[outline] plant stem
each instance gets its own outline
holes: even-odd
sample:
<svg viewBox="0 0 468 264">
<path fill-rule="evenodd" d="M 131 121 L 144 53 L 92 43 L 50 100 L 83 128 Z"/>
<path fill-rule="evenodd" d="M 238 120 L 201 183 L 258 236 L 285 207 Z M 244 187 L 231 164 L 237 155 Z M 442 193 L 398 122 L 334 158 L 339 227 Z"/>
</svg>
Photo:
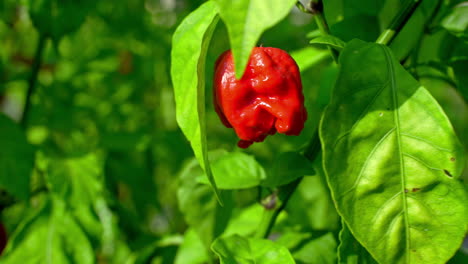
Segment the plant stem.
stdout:
<svg viewBox="0 0 468 264">
<path fill-rule="evenodd" d="M 256 237 L 262 238 L 266 238 L 269 236 L 278 216 L 282 210 L 286 207 L 287 203 L 301 181 L 304 177 L 301 177 L 286 185 L 279 187 L 278 191 L 273 193 L 267 198 L 271 201 L 267 204 L 271 204 L 275 205 L 271 208 L 264 205 L 265 209 L 263 213 L 262 219 L 256 234 Z M 320 152 L 321 147 L 319 138 L 318 131 L 316 131 L 312 139 L 307 147 L 304 152 L 304 154 L 310 161 L 314 161 L 317 157 Z"/>
<path fill-rule="evenodd" d="M 274 208 L 265 208 L 258 230 L 255 237 L 264 238 L 268 238 L 269 235 L 275 223 L 278 216 L 282 210 L 286 207 L 287 203 L 301 181 L 303 177 L 301 177 L 286 185 L 280 187 L 278 193 L 274 193 L 267 198 L 274 199 L 273 203 L 275 203 Z"/>
<path fill-rule="evenodd" d="M 322 35 L 330 35 L 329 29 L 325 19 L 323 15 L 323 5 L 321 0 L 311 0 L 308 5 L 308 7 L 306 7 L 299 1 L 296 2 L 296 5 L 299 10 L 305 13 L 307 13 L 312 14 L 319 30 Z M 338 57 L 339 55 L 337 51 L 329 47 L 328 48 L 335 63 L 338 63 Z"/>
<path fill-rule="evenodd" d="M 20 125 L 25 129 L 27 127 L 27 123 L 30 112 L 31 104 L 31 98 L 35 91 L 36 86 L 37 82 L 38 76 L 42 62 L 42 58 L 45 45 L 47 38 L 45 34 L 40 33 L 36 51 L 33 62 L 31 74 L 28 80 L 28 87 L 23 114 Z"/>
<path fill-rule="evenodd" d="M 411 16 L 422 1 L 423 0 L 409 0 L 406 5 L 401 12 L 398 13 L 392 21 L 389 27 L 383 32 L 381 34 L 376 41 L 376 43 L 388 45 L 392 42 L 396 35 L 403 27 L 407 23 Z"/>
<path fill-rule="evenodd" d="M 325 35 L 330 35 L 330 31 L 323 14 L 323 5 L 322 0 L 311 0 L 309 4 L 310 9 L 318 28 L 322 35 L 327 36 Z M 330 47 L 328 47 L 328 49 L 335 63 L 338 63 L 338 56 L 339 56 L 338 52 Z"/>
</svg>

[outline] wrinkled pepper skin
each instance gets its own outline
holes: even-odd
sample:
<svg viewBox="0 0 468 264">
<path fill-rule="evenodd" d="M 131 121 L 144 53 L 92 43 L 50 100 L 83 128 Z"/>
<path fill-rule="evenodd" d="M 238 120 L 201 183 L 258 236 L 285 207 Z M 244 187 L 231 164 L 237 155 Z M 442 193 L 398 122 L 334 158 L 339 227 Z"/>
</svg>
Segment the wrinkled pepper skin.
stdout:
<svg viewBox="0 0 468 264">
<path fill-rule="evenodd" d="M 237 145 L 241 148 L 247 148 L 254 142 L 262 142 L 268 135 L 272 135 L 277 132 L 288 135 L 299 135 L 307 118 L 307 113 L 305 108 L 299 69 L 292 57 L 286 52 L 278 48 L 266 47 L 256 47 L 252 51 L 244 74 L 240 80 L 236 79 L 232 54 L 230 50 L 221 54 L 215 64 L 215 69 L 213 89 L 215 109 L 223 124 L 229 128 L 233 128 L 240 139 Z"/>
</svg>

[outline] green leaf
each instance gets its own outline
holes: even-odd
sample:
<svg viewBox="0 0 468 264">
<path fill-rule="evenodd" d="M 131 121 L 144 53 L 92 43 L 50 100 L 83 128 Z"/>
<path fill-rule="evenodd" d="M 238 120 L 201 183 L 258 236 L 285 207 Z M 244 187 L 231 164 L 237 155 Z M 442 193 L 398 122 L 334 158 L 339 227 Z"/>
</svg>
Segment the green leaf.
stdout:
<svg viewBox="0 0 468 264">
<path fill-rule="evenodd" d="M 465 99 L 466 102 L 468 102 L 468 76 L 466 71 L 468 66 L 468 60 L 458 60 L 451 63 L 452 68 L 457 82 L 457 88 L 460 93 Z"/>
<path fill-rule="evenodd" d="M 461 3 L 454 7 L 452 11 L 442 20 L 441 25 L 446 29 L 453 34 L 457 36 L 462 36 L 467 34 L 468 24 L 468 1 L 464 1 L 466 2 Z"/>
<path fill-rule="evenodd" d="M 335 239 L 332 233 L 329 232 L 321 236 L 313 239 L 308 242 L 299 249 L 293 252 L 293 256 L 295 260 L 301 261 L 301 263 L 310 264 L 320 263 L 321 264 L 335 264 L 337 256 L 336 255 L 336 250 L 337 244 Z"/>
<path fill-rule="evenodd" d="M 259 185 L 262 180 L 266 178 L 266 174 L 262 166 L 257 162 L 253 156 L 240 152 L 224 152 L 223 154 L 219 155 L 213 159 L 210 158 L 212 170 L 219 188 L 222 189 L 244 189 L 253 187 Z M 199 179 L 199 183 L 209 183 L 205 173 Z"/>
<path fill-rule="evenodd" d="M 357 241 L 351 233 L 346 225 L 346 223 L 342 222 L 342 228 L 339 235 L 340 240 L 340 244 L 338 247 L 338 264 L 378 264 L 372 257 L 366 249 Z"/>
<path fill-rule="evenodd" d="M 23 131 L 16 123 L 0 112 L 0 183 L 0 188 L 4 188 L 13 195 L 24 200 L 29 197 L 30 179 L 31 173 L 33 168 L 35 151 L 33 147 L 29 144 Z"/>
<path fill-rule="evenodd" d="M 218 6 L 220 16 L 227 27 L 235 65 L 236 73 L 236 78 L 240 79 L 244 73 L 251 51 L 254 47 L 262 34 L 265 30 L 273 26 L 283 19 L 288 14 L 295 4 L 296 0 L 272 0 L 268 1 L 260 0 L 239 0 L 235 1 L 229 0 L 215 0 Z"/>
<path fill-rule="evenodd" d="M 304 177 L 289 201 L 286 208 L 290 222 L 294 225 L 298 224 L 304 226 L 309 227 L 314 230 L 336 230 L 339 225 L 339 217 L 334 206 L 321 164 L 322 164 L 322 160 L 320 156 L 314 163 L 314 167 L 316 175 L 311 177 Z"/>
<path fill-rule="evenodd" d="M 193 228 L 189 228 L 184 235 L 184 240 L 177 251 L 177 254 L 175 258 L 175 264 L 184 264 L 188 263 L 195 264 L 202 264 L 208 262 L 208 258 L 207 253 L 204 246 L 195 230 Z"/>
<path fill-rule="evenodd" d="M 340 51 L 343 49 L 346 44 L 346 43 L 337 37 L 330 35 L 323 35 L 313 39 L 308 43 L 313 44 L 325 45 Z"/>
<path fill-rule="evenodd" d="M 379 263 L 445 263 L 457 250 L 467 230 L 468 204 L 466 191 L 457 178 L 461 175 L 465 161 L 462 148 L 447 117 L 433 97 L 402 67 L 386 46 L 354 40 L 345 47 L 340 58 L 341 67 L 331 102 L 324 114 L 319 128 L 323 149 L 323 163 L 334 200 L 338 211 L 356 238 Z"/>
<path fill-rule="evenodd" d="M 245 238 L 238 235 L 234 235 L 232 236 L 219 238 L 214 241 L 212 245 L 212 250 L 219 256 L 221 264 L 249 263 L 250 264 L 282 264 L 295 263 L 294 260 L 288 250 L 284 247 L 277 244 L 270 240 L 254 238 Z"/>
<path fill-rule="evenodd" d="M 171 74 L 175 97 L 176 105 L 176 117 L 179 125 L 184 134 L 190 142 L 195 155 L 201 166 L 205 171 L 219 201 L 219 192 L 209 164 L 206 142 L 205 97 L 205 82 L 204 78 L 206 55 L 209 43 L 213 32 L 218 20 L 215 2 L 209 1 L 202 5 L 196 10 L 186 17 L 178 27 L 173 36 L 171 57 L 172 61 L 171 68 Z"/>
<path fill-rule="evenodd" d="M 62 263 L 66 264 L 81 263 L 85 264 L 90 263 L 95 263 L 95 258 L 94 251 L 86 235 L 74 218 L 66 208 L 65 204 L 60 200 L 54 200 L 52 204 L 46 206 L 32 219 L 27 219 L 23 227 L 13 234 L 6 252 L 1 259 L 1 263 L 9 264 L 26 263 Z"/>
<path fill-rule="evenodd" d="M 291 57 L 295 60 L 301 72 L 305 71 L 311 67 L 321 62 L 326 58 L 330 56 L 328 50 L 318 49 L 314 47 L 305 47 L 305 48 L 298 50 L 297 50 L 290 52 Z"/>
<path fill-rule="evenodd" d="M 251 236 L 257 231 L 263 217 L 265 208 L 259 203 L 255 203 L 248 207 L 244 208 L 236 215 L 230 218 L 228 226 L 222 234 L 227 236 L 236 234 L 243 236 Z"/>
<path fill-rule="evenodd" d="M 73 207 L 78 207 L 84 205 L 93 206 L 98 199 L 98 198 L 103 197 L 104 186 L 103 163 L 103 159 L 98 153 L 90 153 L 84 156 L 68 158 L 52 158 L 49 163 L 48 172 L 45 176 L 48 186 L 52 192 L 58 195 L 65 200 Z"/>
<path fill-rule="evenodd" d="M 213 195 L 210 187 L 206 185 L 198 183 L 196 179 L 198 175 L 202 174 L 202 170 L 199 166 L 196 160 L 193 160 L 184 167 L 179 176 L 180 185 L 177 191 L 177 199 L 179 207 L 187 223 L 194 228 L 207 249 L 208 249 L 214 239 L 223 233 L 229 221 L 233 208 L 232 192 L 224 190 L 221 194 L 225 204 L 221 206 Z"/>
<path fill-rule="evenodd" d="M 287 184 L 295 180 L 300 177 L 308 175 L 314 175 L 315 172 L 310 161 L 302 155 L 296 152 L 285 152 L 278 155 L 275 159 L 266 179 L 262 182 L 262 186 L 270 187 L 272 188 Z"/>
</svg>

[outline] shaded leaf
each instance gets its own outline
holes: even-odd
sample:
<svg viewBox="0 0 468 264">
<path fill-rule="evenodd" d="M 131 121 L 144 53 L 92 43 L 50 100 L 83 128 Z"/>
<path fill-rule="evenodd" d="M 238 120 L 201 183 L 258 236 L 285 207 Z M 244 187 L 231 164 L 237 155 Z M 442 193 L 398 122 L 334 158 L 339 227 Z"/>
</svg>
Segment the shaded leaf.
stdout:
<svg viewBox="0 0 468 264">
<path fill-rule="evenodd" d="M 461 95 L 465 98 L 465 102 L 468 102 L 468 73 L 467 75 L 468 60 L 458 60 L 451 63 L 451 64 L 457 83 L 457 88 Z"/>
<path fill-rule="evenodd" d="M 257 162 L 253 156 L 240 152 L 225 152 L 212 159 L 210 154 L 211 167 L 217 183 L 218 188 L 223 189 L 241 189 L 250 188 L 259 185 L 262 180 L 266 178 L 265 172 L 262 166 Z M 205 173 L 199 179 L 199 183 L 209 183 Z"/>
<path fill-rule="evenodd" d="M 223 233 L 229 221 L 234 205 L 232 199 L 232 195 L 230 191 L 223 191 L 221 194 L 225 203 L 224 206 L 219 205 L 212 193 L 209 186 L 196 182 L 197 175 L 201 175 L 202 171 L 196 160 L 193 160 L 185 166 L 179 175 L 180 185 L 177 191 L 177 196 L 179 207 L 187 223 L 194 228 L 204 245 L 208 249 L 214 239 Z"/>
<path fill-rule="evenodd" d="M 324 166 L 333 197 L 339 212 L 355 237 L 371 254 L 380 263 L 445 263 L 457 250 L 466 232 L 468 212 L 466 190 L 457 179 L 463 171 L 464 161 L 463 149 L 458 140 L 448 119 L 436 101 L 395 59 L 389 49 L 381 45 L 354 40 L 345 47 L 340 58 L 341 68 L 331 101 L 322 118 L 320 132 L 323 148 Z"/>
<path fill-rule="evenodd" d="M 221 264 L 249 263 L 250 264 L 281 264 L 296 263 L 286 248 L 279 245 L 270 240 L 254 238 L 245 238 L 238 235 L 234 235 L 232 236 L 219 238 L 214 241 L 212 245 L 212 250 L 219 256 Z"/>
<path fill-rule="evenodd" d="M 54 200 L 53 203 L 48 205 L 41 210 L 39 214 L 32 219 L 27 219 L 24 227 L 14 233 L 7 250 L 0 261 L 7 264 L 28 263 L 62 263 L 66 264 L 81 263 L 95 263 L 95 258 L 93 249 L 86 235 L 69 211 L 66 210 L 65 205 L 62 200 Z"/>
<path fill-rule="evenodd" d="M 21 199 L 26 199 L 29 197 L 30 179 L 33 167 L 35 149 L 29 144 L 23 131 L 16 123 L 1 113 L 0 114 L 0 184 L 0 188 L 4 188 L 13 195 Z"/>
<path fill-rule="evenodd" d="M 347 17 L 337 23 L 330 26 L 330 30 L 333 35 L 338 37 L 344 41 L 347 42 L 355 38 L 358 38 L 367 41 L 374 41 L 378 36 L 380 32 L 377 17 L 373 16 L 365 15 L 356 15 Z"/>
<path fill-rule="evenodd" d="M 272 0 L 268 1 L 258 0 L 240 0 L 236 1 L 226 0 L 215 0 L 218 6 L 219 14 L 227 27 L 235 65 L 236 76 L 239 80 L 243 74 L 252 50 L 263 32 L 267 29 L 273 26 L 283 19 L 290 11 L 296 1 L 294 0 Z"/>
<path fill-rule="evenodd" d="M 266 179 L 262 182 L 262 186 L 270 187 L 272 188 L 287 184 L 303 176 L 315 174 L 312 164 L 305 156 L 296 152 L 285 152 L 276 156 L 276 157 Z"/>
<path fill-rule="evenodd" d="M 85 205 L 91 206 L 92 207 L 99 198 L 103 196 L 104 187 L 103 168 L 103 159 L 98 153 L 90 153 L 81 157 L 51 159 L 48 166 L 48 172 L 46 175 L 47 184 L 52 192 L 58 195 L 74 207 Z"/>
</svg>

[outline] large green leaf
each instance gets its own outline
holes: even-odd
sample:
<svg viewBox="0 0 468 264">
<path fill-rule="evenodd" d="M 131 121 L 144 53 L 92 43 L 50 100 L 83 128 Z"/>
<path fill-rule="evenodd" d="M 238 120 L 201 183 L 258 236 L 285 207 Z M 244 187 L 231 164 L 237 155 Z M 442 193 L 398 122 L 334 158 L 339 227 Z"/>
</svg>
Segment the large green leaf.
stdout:
<svg viewBox="0 0 468 264">
<path fill-rule="evenodd" d="M 219 256 L 221 264 L 233 264 L 237 263 L 256 264 L 282 264 L 295 263 L 294 260 L 288 250 L 284 247 L 277 244 L 270 240 L 254 238 L 245 238 L 238 235 L 231 235 L 233 236 L 219 238 L 214 241 L 212 245 L 212 250 Z"/>
<path fill-rule="evenodd" d="M 236 73 L 236 77 L 240 79 L 244 72 L 252 49 L 256 44 L 262 33 L 267 29 L 273 26 L 284 18 L 295 4 L 296 0 L 272 0 L 268 1 L 260 0 L 214 0 L 218 5 L 220 15 L 227 27 L 235 65 Z"/>
<path fill-rule="evenodd" d="M 323 151 L 323 163 L 337 208 L 355 237 L 379 263 L 445 263 L 455 252 L 465 235 L 468 220 L 467 195 L 463 186 L 457 179 L 463 171 L 464 161 L 463 150 L 448 119 L 436 101 L 395 59 L 388 48 L 382 45 L 353 40 L 344 49 L 340 58 L 341 67 L 330 104 L 324 113 L 320 128 Z"/>
<path fill-rule="evenodd" d="M 173 36 L 171 57 L 172 61 L 171 68 L 171 76 L 174 89 L 176 104 L 176 117 L 179 125 L 184 134 L 190 142 L 195 155 L 213 187 L 218 198 L 219 196 L 215 181 L 212 174 L 208 159 L 206 142 L 205 99 L 205 82 L 204 78 L 206 55 L 209 43 L 213 32 L 218 20 L 215 2 L 209 1 L 204 4 L 185 18 L 176 30 Z"/>
<path fill-rule="evenodd" d="M 4 188 L 13 195 L 21 199 L 27 199 L 29 196 L 30 178 L 33 167 L 34 157 L 34 148 L 27 142 L 25 134 L 19 126 L 13 121 L 1 113 L 0 114 L 0 188 Z"/>
</svg>

